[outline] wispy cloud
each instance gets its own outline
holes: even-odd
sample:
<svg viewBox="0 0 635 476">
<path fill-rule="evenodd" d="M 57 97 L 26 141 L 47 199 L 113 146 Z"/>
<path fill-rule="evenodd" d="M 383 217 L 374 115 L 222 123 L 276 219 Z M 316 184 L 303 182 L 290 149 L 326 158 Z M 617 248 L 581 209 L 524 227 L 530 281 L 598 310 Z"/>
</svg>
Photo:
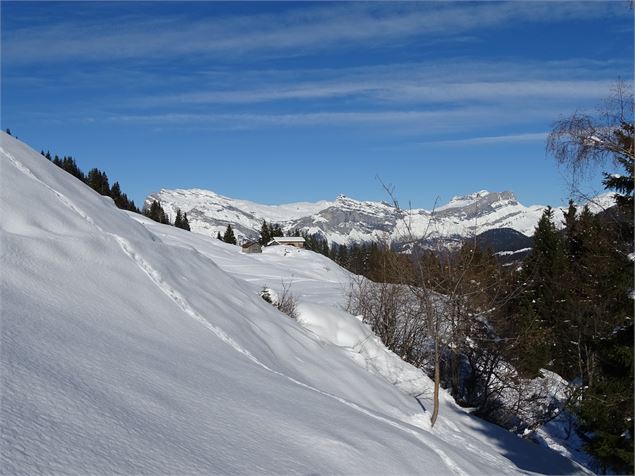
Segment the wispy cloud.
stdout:
<svg viewBox="0 0 635 476">
<path fill-rule="evenodd" d="M 551 121 L 563 112 L 583 104 L 595 103 L 607 94 L 614 78 L 607 79 L 606 66 L 603 62 L 578 60 L 565 62 L 523 63 L 475 61 L 438 62 L 434 64 L 404 64 L 346 68 L 335 71 L 320 69 L 294 72 L 292 79 L 286 71 L 247 71 L 231 82 L 221 73 L 199 78 L 194 87 L 191 82 L 179 93 L 170 92 L 132 98 L 126 103 L 136 111 L 129 119 L 141 122 L 215 123 L 236 124 L 241 128 L 272 125 L 297 126 L 312 124 L 393 125 L 409 129 L 446 130 L 446 124 L 474 128 L 472 124 L 519 124 L 531 119 Z M 197 84 L 206 82 L 208 86 L 204 89 Z M 461 81 L 447 81 L 459 77 Z"/>
<path fill-rule="evenodd" d="M 328 68 L 260 69 L 213 69 L 206 63 L 194 65 L 187 72 L 176 69 L 148 68 L 141 64 L 85 66 L 81 68 L 71 68 L 62 74 L 57 70 L 22 71 L 7 67 L 3 72 L 3 80 L 7 85 L 31 83 L 40 88 L 66 86 L 94 89 L 105 88 L 114 92 L 123 88 L 132 93 L 131 101 L 138 106 L 151 106 L 171 104 L 204 104 L 208 103 L 243 104 L 285 100 L 325 99 L 343 97 L 355 97 L 388 101 L 428 101 L 439 102 L 456 100 L 519 97 L 597 98 L 601 96 L 620 71 L 626 79 L 631 74 L 632 61 L 578 59 L 563 61 L 545 61 L 475 60 L 458 57 L 450 59 L 436 59 L 432 62 L 392 63 L 369 66 L 346 66 L 335 69 Z"/>
<path fill-rule="evenodd" d="M 539 132 L 535 133 L 527 133 L 493 136 L 472 137 L 470 138 L 425 142 L 419 143 L 421 145 L 484 145 L 503 144 L 527 142 L 544 142 L 547 136 L 548 132 Z"/>
<path fill-rule="evenodd" d="M 476 130 L 486 127 L 522 125 L 540 119 L 554 117 L 556 110 L 547 108 L 537 108 L 512 118 L 504 111 L 490 107 L 466 107 L 451 109 L 427 110 L 330 111 L 286 114 L 278 113 L 217 113 L 159 112 L 146 114 L 114 115 L 105 118 L 108 122 L 141 125 L 201 127 L 220 130 L 231 129 L 256 129 L 274 127 L 339 126 L 373 128 L 381 129 L 382 133 L 427 135 L 432 134 Z M 520 136 L 508 136 L 509 141 L 534 140 L 528 135 Z M 489 139 L 492 143 L 497 139 L 503 141 L 503 137 L 480 138 L 484 142 Z"/>
<path fill-rule="evenodd" d="M 116 124 L 218 129 L 297 128 L 311 126 L 357 127 L 389 134 L 417 133 L 417 140 L 429 139 L 436 133 L 452 133 L 470 138 L 445 143 L 489 144 L 540 139 L 536 134 L 498 135 L 502 131 L 544 130 L 560 114 L 591 104 L 605 96 L 618 71 L 632 71 L 632 59 L 576 59 L 556 60 L 500 55 L 486 46 L 484 55 L 463 57 L 434 51 L 428 55 L 395 54 L 397 49 L 375 55 L 380 48 L 398 46 L 402 52 L 449 39 L 478 37 L 484 31 L 521 24 L 622 14 L 620 8 L 606 2 L 563 2 L 491 2 L 343 3 L 314 4 L 301 8 L 283 3 L 256 15 L 247 9 L 217 10 L 214 3 L 192 3 L 185 9 L 168 9 L 169 14 L 143 15 L 143 7 L 123 8 L 96 6 L 105 15 L 95 15 L 90 3 L 82 4 L 82 13 L 75 14 L 71 5 L 56 22 L 3 21 L 2 41 L 3 82 L 13 89 L 30 88 L 42 96 L 57 98 L 59 91 L 68 91 L 63 112 L 53 99 L 55 113 L 74 122 L 84 117 Z M 38 97 L 28 107 L 17 108 L 18 114 L 32 115 L 43 109 Z"/>
<path fill-rule="evenodd" d="M 282 84 L 250 88 L 200 91 L 143 98 L 139 103 L 147 105 L 226 103 L 232 104 L 244 104 L 276 101 L 326 99 L 342 97 L 356 97 L 374 101 L 410 103 L 415 102 L 437 103 L 463 101 L 498 101 L 536 99 L 536 98 L 565 100 L 575 98 L 600 98 L 605 96 L 613 80 L 578 81 L 574 80 L 535 80 L 527 81 L 519 80 L 480 82 L 422 82 L 399 79 L 379 79 L 367 78 L 359 81 L 332 81 L 292 84 Z"/>
<path fill-rule="evenodd" d="M 240 55 L 252 52 L 296 55 L 299 51 L 318 50 L 335 46 L 339 48 L 369 42 L 376 46 L 399 42 L 411 37 L 436 37 L 464 35 L 469 32 L 504 25 L 511 25 L 518 21 L 535 21 L 546 22 L 564 18 L 585 18 L 608 14 L 615 10 L 609 2 L 514 2 L 450 4 L 439 2 L 433 3 L 377 4 L 333 4 L 289 10 L 278 14 L 215 15 L 213 3 L 208 6 L 208 14 L 202 18 L 180 16 L 156 17 L 149 21 L 144 15 L 111 17 L 108 22 L 93 19 L 33 27 L 3 28 L 3 61 L 13 63 L 54 62 L 74 60 L 95 61 L 140 58 L 161 59 L 191 55 Z"/>
<path fill-rule="evenodd" d="M 219 129 L 277 127 L 331 126 L 335 125 L 360 126 L 384 126 L 388 125 L 419 129 L 426 126 L 435 129 L 445 128 L 453 124 L 467 123 L 480 115 L 481 111 L 470 109 L 453 111 L 418 111 L 414 110 L 404 111 L 327 111 L 311 113 L 283 114 L 263 114 L 246 113 L 242 114 L 220 113 L 199 114 L 185 113 L 162 113 L 139 115 L 116 115 L 109 118 L 110 122 L 156 125 L 191 125 L 206 126 Z"/>
</svg>

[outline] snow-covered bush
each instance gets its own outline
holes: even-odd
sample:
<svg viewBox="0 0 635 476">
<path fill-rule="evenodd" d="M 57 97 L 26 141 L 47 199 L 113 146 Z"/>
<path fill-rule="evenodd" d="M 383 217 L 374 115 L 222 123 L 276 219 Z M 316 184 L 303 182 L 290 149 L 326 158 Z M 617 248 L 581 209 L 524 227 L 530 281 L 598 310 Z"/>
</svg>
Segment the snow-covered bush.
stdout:
<svg viewBox="0 0 635 476">
<path fill-rule="evenodd" d="M 294 319 L 297 319 L 297 303 L 293 295 L 290 290 L 291 286 L 283 281 L 282 284 L 282 292 L 278 293 L 271 288 L 265 287 L 260 291 L 260 296 L 266 301 L 288 316 Z"/>
</svg>

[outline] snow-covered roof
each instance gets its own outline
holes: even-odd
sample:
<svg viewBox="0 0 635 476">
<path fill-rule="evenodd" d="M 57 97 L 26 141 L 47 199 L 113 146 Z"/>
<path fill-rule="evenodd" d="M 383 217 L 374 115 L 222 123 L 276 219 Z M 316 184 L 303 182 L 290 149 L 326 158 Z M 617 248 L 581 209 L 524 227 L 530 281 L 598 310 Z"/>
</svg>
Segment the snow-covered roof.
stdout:
<svg viewBox="0 0 635 476">
<path fill-rule="evenodd" d="M 271 242 L 276 242 L 281 244 L 284 243 L 304 243 L 306 240 L 302 237 L 274 237 Z"/>
</svg>

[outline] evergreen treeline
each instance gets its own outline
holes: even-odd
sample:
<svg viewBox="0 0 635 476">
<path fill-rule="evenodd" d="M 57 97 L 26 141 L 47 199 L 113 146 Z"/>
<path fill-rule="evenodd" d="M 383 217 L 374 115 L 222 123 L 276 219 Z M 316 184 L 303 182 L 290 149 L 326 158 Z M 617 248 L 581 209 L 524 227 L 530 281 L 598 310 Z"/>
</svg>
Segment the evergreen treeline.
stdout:
<svg viewBox="0 0 635 476">
<path fill-rule="evenodd" d="M 509 317 L 518 322 L 521 328 L 528 330 L 515 358 L 518 367 L 531 374 L 542 368 L 552 369 L 568 380 L 580 382 L 579 402 L 574 409 L 580 418 L 581 428 L 589 434 L 588 448 L 601 464 L 603 470 L 610 469 L 633 474 L 633 304 L 629 297 L 633 283 L 633 266 L 627 255 L 632 246 L 632 234 L 625 241 L 621 229 L 632 228 L 632 211 L 626 224 L 622 213 L 619 218 L 592 214 L 585 208 L 580 212 L 571 204 L 566 215 L 564 233 L 556 232 L 550 209 L 543 214 L 534 236 L 534 247 L 517 278 L 523 289 L 508 305 Z"/>
<path fill-rule="evenodd" d="M 111 187 L 106 173 L 96 168 L 91 169 L 87 175 L 80 169 L 73 157 L 69 156 L 65 156 L 61 158 L 58 155 L 52 156 L 50 152 L 41 151 L 41 154 L 56 165 L 88 185 L 102 195 L 110 196 L 118 208 L 135 212 L 140 214 L 140 211 L 133 200 L 129 199 L 126 194 L 122 192 L 120 185 L 117 181 Z"/>
<path fill-rule="evenodd" d="M 264 246 L 268 244 L 274 237 L 280 237 L 285 236 L 279 224 L 271 224 L 264 221 L 261 228 L 260 237 L 258 241 L 260 245 Z"/>
<path fill-rule="evenodd" d="M 174 223 L 171 223 L 168 215 L 163 208 L 158 200 L 154 200 L 151 205 L 144 210 L 144 215 L 153 220 L 159 223 L 164 224 L 172 225 L 176 227 L 190 231 L 190 225 L 187 217 L 187 213 L 182 213 L 180 209 L 177 208 L 177 210 Z"/>
<path fill-rule="evenodd" d="M 322 236 L 318 234 L 310 234 L 305 231 L 301 232 L 296 229 L 292 235 L 295 236 L 302 236 L 305 240 L 305 249 L 307 249 L 323 255 L 332 258 L 329 253 L 329 248 L 328 241 Z"/>
<path fill-rule="evenodd" d="M 152 220 L 162 224 L 166 224 L 171 225 L 169 218 L 158 200 L 154 200 L 149 207 L 144 210 L 144 215 Z"/>
<path fill-rule="evenodd" d="M 344 268 L 355 274 L 363 276 L 374 281 L 380 281 L 390 279 L 382 273 L 382 261 L 387 253 L 398 255 L 383 244 L 375 242 L 352 243 L 348 245 L 333 243 L 329 246 L 328 241 L 319 235 L 309 235 L 305 233 L 300 234 L 305 238 L 305 248 L 315 251 L 328 257 Z"/>
<path fill-rule="evenodd" d="M 141 211 L 132 200 L 128 198 L 127 194 L 122 191 L 119 183 L 115 182 L 110 186 L 108 177 L 105 171 L 102 171 L 97 168 L 90 169 L 86 175 L 77 164 L 74 158 L 70 156 L 65 156 L 61 158 L 58 155 L 52 156 L 50 152 L 41 151 L 41 155 L 59 167 L 83 182 L 102 195 L 111 197 L 118 208 L 135 212 L 136 213 L 141 213 Z M 172 224 L 168 216 L 158 201 L 154 201 L 151 206 L 144 210 L 144 215 L 160 223 L 167 224 Z M 174 226 L 190 231 L 190 227 L 186 212 L 182 213 L 180 209 L 177 209 Z"/>
</svg>

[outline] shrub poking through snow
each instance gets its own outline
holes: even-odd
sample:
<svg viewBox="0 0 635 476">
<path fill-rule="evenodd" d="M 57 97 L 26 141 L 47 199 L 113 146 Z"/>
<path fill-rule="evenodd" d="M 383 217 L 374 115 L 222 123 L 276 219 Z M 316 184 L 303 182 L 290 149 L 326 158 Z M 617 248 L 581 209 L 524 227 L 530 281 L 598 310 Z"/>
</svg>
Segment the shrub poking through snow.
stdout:
<svg viewBox="0 0 635 476">
<path fill-rule="evenodd" d="M 260 296 L 267 302 L 271 304 L 285 314 L 294 319 L 298 317 L 296 300 L 290 291 L 291 285 L 283 281 L 282 282 L 282 293 L 279 293 L 265 286 L 260 292 Z"/>
<path fill-rule="evenodd" d="M 273 304 L 273 301 L 271 297 L 270 290 L 267 288 L 265 287 L 264 286 L 260 292 L 260 297 L 262 297 L 262 299 L 271 304 Z"/>
<path fill-rule="evenodd" d="M 294 296 L 290 292 L 290 286 L 286 286 L 283 284 L 284 287 L 283 292 L 279 299 L 275 305 L 280 311 L 286 314 L 293 319 L 297 319 L 297 305 Z"/>
</svg>

